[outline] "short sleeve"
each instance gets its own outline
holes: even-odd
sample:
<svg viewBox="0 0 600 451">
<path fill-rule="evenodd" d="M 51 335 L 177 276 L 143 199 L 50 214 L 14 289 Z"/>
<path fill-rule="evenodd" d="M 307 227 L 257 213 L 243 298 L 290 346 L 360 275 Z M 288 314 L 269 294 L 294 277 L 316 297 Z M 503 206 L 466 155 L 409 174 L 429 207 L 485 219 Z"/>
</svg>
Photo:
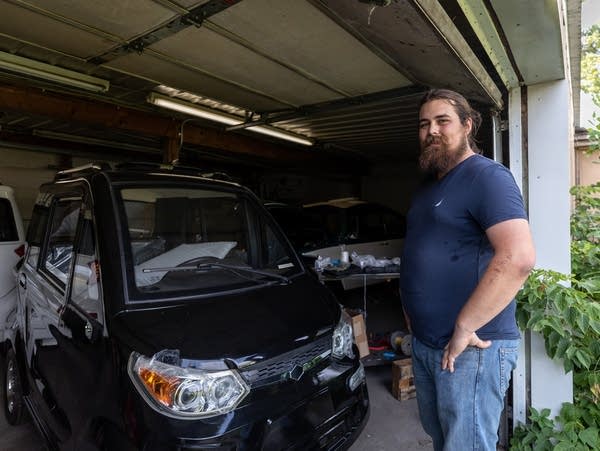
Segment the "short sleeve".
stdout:
<svg viewBox="0 0 600 451">
<path fill-rule="evenodd" d="M 473 184 L 471 190 L 472 201 L 470 204 L 470 212 L 475 220 L 479 223 L 481 227 L 485 230 L 494 225 L 507 220 L 516 219 L 528 219 L 524 206 L 523 198 L 511 172 L 505 167 L 497 163 L 483 169 L 473 180 Z"/>
</svg>

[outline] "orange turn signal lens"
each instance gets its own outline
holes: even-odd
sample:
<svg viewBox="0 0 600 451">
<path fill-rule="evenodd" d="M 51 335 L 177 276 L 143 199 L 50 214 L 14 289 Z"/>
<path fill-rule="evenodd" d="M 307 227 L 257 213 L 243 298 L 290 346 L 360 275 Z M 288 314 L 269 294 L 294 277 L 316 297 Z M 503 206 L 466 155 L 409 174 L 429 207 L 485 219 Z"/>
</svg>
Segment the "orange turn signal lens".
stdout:
<svg viewBox="0 0 600 451">
<path fill-rule="evenodd" d="M 139 376 L 149 391 L 153 394 L 156 399 L 168 407 L 172 406 L 173 395 L 178 387 L 178 377 L 166 377 L 158 373 L 146 368 L 141 368 L 139 371 Z"/>
</svg>

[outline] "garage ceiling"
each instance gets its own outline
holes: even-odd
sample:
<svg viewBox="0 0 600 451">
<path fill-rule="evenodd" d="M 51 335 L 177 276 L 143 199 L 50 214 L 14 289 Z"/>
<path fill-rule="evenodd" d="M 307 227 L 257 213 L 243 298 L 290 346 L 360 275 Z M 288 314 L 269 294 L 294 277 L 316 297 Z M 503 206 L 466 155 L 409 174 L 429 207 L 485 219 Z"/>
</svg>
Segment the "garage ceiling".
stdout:
<svg viewBox="0 0 600 451">
<path fill-rule="evenodd" d="M 318 160 L 330 168 L 347 166 L 363 172 L 365 165 L 413 161 L 416 154 L 416 114 L 419 98 L 429 85 L 458 89 L 485 109 L 501 109 L 509 83 L 525 84 L 564 77 L 557 2 L 522 2 L 518 0 L 473 0 L 465 3 L 484 12 L 466 8 L 460 0 L 145 0 L 107 0 L 100 2 L 73 0 L 9 0 L 0 2 L 0 52 L 107 80 L 111 86 L 106 92 L 92 93 L 5 67 L 0 69 L 0 146 L 50 150 L 58 147 L 69 153 L 94 153 L 116 159 L 177 157 L 180 144 L 183 155 L 222 160 L 235 159 L 286 166 L 313 165 Z M 239 116 L 240 121 L 276 127 L 311 139 L 315 145 L 307 147 L 261 136 L 242 126 L 226 130 L 226 126 L 150 105 L 146 100 L 151 91 Z M 477 18 L 485 17 L 494 25 L 494 35 L 488 39 L 479 34 Z M 528 49 L 536 50 L 539 64 L 531 65 Z M 545 40 L 531 39 L 541 31 Z"/>
</svg>

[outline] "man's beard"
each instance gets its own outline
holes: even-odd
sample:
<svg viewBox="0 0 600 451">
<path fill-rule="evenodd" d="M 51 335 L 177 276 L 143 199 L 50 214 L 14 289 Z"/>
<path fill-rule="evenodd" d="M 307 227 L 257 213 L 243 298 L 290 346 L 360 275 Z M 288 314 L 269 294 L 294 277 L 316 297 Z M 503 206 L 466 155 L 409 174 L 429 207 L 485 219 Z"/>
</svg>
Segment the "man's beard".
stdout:
<svg viewBox="0 0 600 451">
<path fill-rule="evenodd" d="M 444 175 L 457 165 L 460 160 L 466 153 L 468 149 L 467 137 L 463 136 L 458 146 L 453 149 L 448 146 L 447 138 L 444 136 L 437 136 L 433 137 L 428 137 L 424 143 L 421 143 L 421 152 L 419 158 L 419 167 L 425 174 L 436 177 L 440 177 Z M 438 144 L 435 147 L 431 144 Z"/>
</svg>

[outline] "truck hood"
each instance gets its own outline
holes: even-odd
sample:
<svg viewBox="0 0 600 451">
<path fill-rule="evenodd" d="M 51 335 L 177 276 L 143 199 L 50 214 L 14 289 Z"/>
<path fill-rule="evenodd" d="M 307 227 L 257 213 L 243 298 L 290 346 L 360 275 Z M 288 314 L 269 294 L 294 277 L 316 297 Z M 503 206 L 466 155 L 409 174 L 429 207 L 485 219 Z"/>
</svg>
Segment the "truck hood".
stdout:
<svg viewBox="0 0 600 451">
<path fill-rule="evenodd" d="M 271 358 L 306 344 L 333 331 L 340 314 L 339 305 L 330 291 L 308 276 L 303 276 L 294 279 L 289 285 L 268 286 L 238 294 L 198 299 L 156 308 L 123 312 L 114 317 L 113 335 L 128 348 L 150 357 L 163 350 L 179 350 L 180 358 L 196 362 L 193 366 L 204 365 L 214 367 L 215 363 L 227 360 L 239 367 Z"/>
</svg>

